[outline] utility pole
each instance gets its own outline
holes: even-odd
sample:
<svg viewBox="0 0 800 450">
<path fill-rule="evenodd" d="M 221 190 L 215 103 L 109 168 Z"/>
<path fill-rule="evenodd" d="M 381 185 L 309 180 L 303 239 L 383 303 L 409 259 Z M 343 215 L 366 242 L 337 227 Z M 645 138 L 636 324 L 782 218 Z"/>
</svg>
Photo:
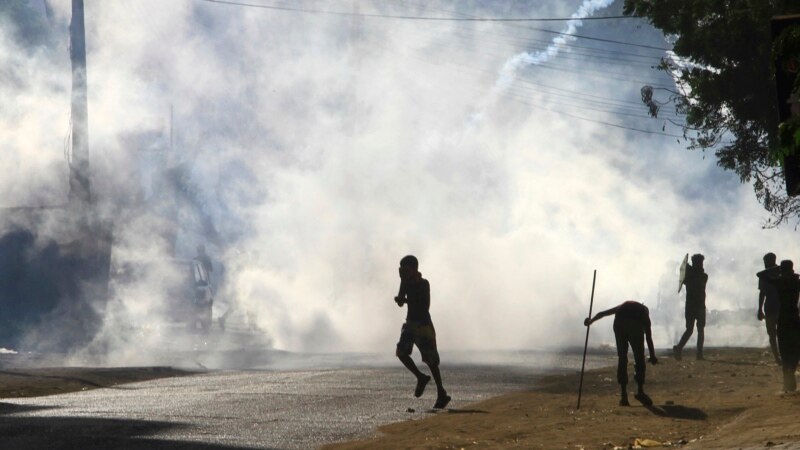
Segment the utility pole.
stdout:
<svg viewBox="0 0 800 450">
<path fill-rule="evenodd" d="M 69 199 L 71 204 L 86 205 L 92 203 L 90 176 L 88 133 L 87 76 L 86 47 L 84 16 L 84 0 L 72 0 L 72 17 L 70 25 L 70 56 L 72 68 L 72 94 L 71 107 L 72 137 L 72 149 L 69 163 L 70 171 L 69 182 L 70 186 Z"/>
<path fill-rule="evenodd" d="M 346 60 L 349 65 L 348 80 L 350 99 L 351 105 L 349 123 L 345 125 L 351 150 L 355 148 L 355 144 L 357 140 L 359 131 L 358 123 L 359 111 L 358 107 L 359 103 L 358 101 L 360 74 L 363 56 L 363 50 L 362 45 L 364 32 L 363 25 L 363 17 L 360 16 L 360 0 L 353 0 L 351 7 L 351 13 L 348 52 Z"/>
</svg>

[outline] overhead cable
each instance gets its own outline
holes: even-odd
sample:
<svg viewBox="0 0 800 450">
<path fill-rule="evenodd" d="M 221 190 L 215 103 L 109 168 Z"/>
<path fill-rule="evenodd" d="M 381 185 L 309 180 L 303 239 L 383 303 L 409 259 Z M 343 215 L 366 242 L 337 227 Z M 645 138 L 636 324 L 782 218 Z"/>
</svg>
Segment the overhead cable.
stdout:
<svg viewBox="0 0 800 450">
<path fill-rule="evenodd" d="M 560 35 L 596 41 L 636 47 L 664 51 L 673 50 L 670 48 L 659 47 L 614 40 L 594 37 L 550 30 L 541 29 L 518 24 L 513 23 L 508 23 L 508 26 L 535 31 Z M 438 9 L 440 11 L 458 15 L 465 20 L 477 19 L 473 16 L 453 11 Z M 598 17 L 593 17 L 578 19 L 579 20 L 585 20 L 600 19 L 604 18 L 603 16 L 596 16 Z M 607 18 L 615 18 L 620 16 L 604 16 Z M 426 8 L 424 5 L 417 5 Z M 402 2 L 408 4 L 410 2 Z M 623 17 L 631 17 L 629 16 L 622 16 Z"/>
<path fill-rule="evenodd" d="M 332 15 L 341 16 L 390 19 L 407 20 L 463 22 L 561 22 L 568 21 L 601 20 L 640 19 L 640 17 L 630 16 L 609 16 L 575 17 L 517 18 L 499 17 L 442 17 L 375 14 L 302 8 L 298 8 L 285 6 L 276 5 L 247 3 L 235 1 L 223 0 L 199 0 L 204 2 L 235 6 L 257 8 L 291 12 Z"/>
</svg>

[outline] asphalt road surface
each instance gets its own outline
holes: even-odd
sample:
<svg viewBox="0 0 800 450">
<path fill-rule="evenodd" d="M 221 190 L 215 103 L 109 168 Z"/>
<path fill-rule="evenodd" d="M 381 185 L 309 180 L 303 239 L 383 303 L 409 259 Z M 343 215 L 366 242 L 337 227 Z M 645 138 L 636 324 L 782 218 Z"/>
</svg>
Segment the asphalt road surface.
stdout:
<svg viewBox="0 0 800 450">
<path fill-rule="evenodd" d="M 376 432 L 376 427 L 391 422 L 428 417 L 435 399 L 435 388 L 432 382 L 422 399 L 413 398 L 414 378 L 398 363 L 387 365 L 387 360 L 377 360 L 369 367 L 370 357 L 302 357 L 304 370 L 225 370 L 46 397 L 6 400 L 0 403 L 0 448 L 5 449 L 179 449 L 314 448 L 326 443 L 367 437 Z M 542 373 L 580 368 L 580 355 L 548 355 L 515 353 L 505 355 L 506 364 L 482 365 L 468 362 L 457 365 L 442 365 L 445 385 L 453 399 L 448 409 L 469 414 L 471 403 L 506 392 L 534 388 Z M 590 365 L 608 364 L 608 355 L 591 358 Z M 349 360 L 355 367 L 344 367 Z"/>
</svg>

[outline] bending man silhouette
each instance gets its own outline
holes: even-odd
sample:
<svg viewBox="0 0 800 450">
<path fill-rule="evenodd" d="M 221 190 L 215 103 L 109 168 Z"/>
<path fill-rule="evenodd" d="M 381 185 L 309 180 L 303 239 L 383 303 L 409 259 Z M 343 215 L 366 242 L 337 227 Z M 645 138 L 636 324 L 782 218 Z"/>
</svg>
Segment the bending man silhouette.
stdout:
<svg viewBox="0 0 800 450">
<path fill-rule="evenodd" d="M 654 365 L 658 363 L 653 345 L 649 309 L 643 304 L 633 301 L 626 301 L 616 307 L 597 313 L 594 318 L 586 318 L 583 323 L 587 326 L 604 317 L 611 315 L 615 316 L 613 327 L 618 355 L 618 364 L 617 379 L 621 389 L 621 396 L 619 404 L 623 406 L 629 406 L 627 391 L 628 375 L 627 371 L 628 355 L 629 344 L 634 356 L 634 375 L 638 388 L 635 398 L 645 405 L 651 405 L 652 401 L 643 388 L 645 381 L 646 366 L 644 356 L 644 343 L 646 339 L 650 357 L 649 361 Z"/>
</svg>

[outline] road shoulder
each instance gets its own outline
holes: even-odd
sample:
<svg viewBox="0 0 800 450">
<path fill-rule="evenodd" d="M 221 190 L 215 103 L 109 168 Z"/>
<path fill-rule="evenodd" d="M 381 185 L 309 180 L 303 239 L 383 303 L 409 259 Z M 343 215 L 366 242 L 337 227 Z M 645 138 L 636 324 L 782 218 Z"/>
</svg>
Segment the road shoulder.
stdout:
<svg viewBox="0 0 800 450">
<path fill-rule="evenodd" d="M 325 449 L 397 448 L 472 448 L 591 449 L 642 448 L 634 445 L 659 447 L 674 446 L 709 449 L 756 448 L 790 445 L 800 441 L 800 425 L 796 420 L 796 412 L 800 404 L 800 395 L 781 395 L 781 372 L 765 349 L 723 348 L 709 350 L 703 362 L 685 357 L 681 362 L 662 356 L 660 365 L 647 367 L 647 391 L 655 403 L 648 408 L 631 397 L 632 407 L 618 407 L 618 389 L 615 366 L 586 372 L 581 409 L 576 411 L 578 373 L 545 377 L 541 384 L 531 391 L 511 393 L 470 405 L 433 414 L 416 414 L 409 420 L 380 427 L 378 435 L 371 439 L 329 445 Z M 457 400 L 457 386 L 451 392 Z"/>
<path fill-rule="evenodd" d="M 110 388 L 124 384 L 161 378 L 190 375 L 196 373 L 169 367 L 114 367 L 108 368 L 86 367 L 46 367 L 42 368 L 0 368 L 0 399 L 6 399 L 45 396 L 101 388 Z"/>
</svg>

